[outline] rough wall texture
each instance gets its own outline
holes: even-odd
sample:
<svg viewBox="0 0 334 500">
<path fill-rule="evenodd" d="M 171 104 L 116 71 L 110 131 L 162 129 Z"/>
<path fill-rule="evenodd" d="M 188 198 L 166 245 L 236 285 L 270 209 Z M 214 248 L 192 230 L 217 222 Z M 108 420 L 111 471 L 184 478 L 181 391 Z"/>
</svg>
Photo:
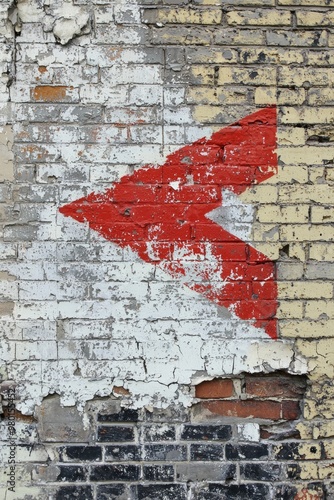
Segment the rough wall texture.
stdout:
<svg viewBox="0 0 334 500">
<path fill-rule="evenodd" d="M 318 500 L 334 498 L 333 333 L 334 220 L 333 215 L 333 106 L 334 14 L 332 0 L 65 0 L 3 0 L 0 5 L 1 69 L 0 104 L 0 216 L 1 230 L 0 275 L 2 435 L 0 489 L 4 499 L 151 499 L 192 500 L 249 499 Z"/>
</svg>

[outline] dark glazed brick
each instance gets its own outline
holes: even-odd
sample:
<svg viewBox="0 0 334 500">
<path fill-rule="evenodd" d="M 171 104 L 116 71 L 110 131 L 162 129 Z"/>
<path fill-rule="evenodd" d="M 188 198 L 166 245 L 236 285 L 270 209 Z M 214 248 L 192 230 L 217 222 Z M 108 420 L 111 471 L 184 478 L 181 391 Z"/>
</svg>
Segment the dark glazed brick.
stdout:
<svg viewBox="0 0 334 500">
<path fill-rule="evenodd" d="M 162 441 L 175 440 L 175 429 L 173 426 L 169 426 L 165 424 L 166 425 L 156 425 L 146 426 L 143 428 L 145 441 L 153 442 L 156 441 Z"/>
<path fill-rule="evenodd" d="M 134 481 L 139 479 L 139 466 L 133 465 L 100 465 L 98 466 L 93 466 L 91 472 L 90 479 L 93 481 Z"/>
<path fill-rule="evenodd" d="M 145 459 L 152 461 L 181 461 L 186 460 L 187 456 L 187 450 L 185 446 L 171 445 L 146 445 L 145 448 Z"/>
<path fill-rule="evenodd" d="M 106 446 L 106 452 L 105 457 L 107 461 L 136 461 L 140 460 L 140 447 L 133 445 L 124 445 L 122 446 Z"/>
<path fill-rule="evenodd" d="M 100 426 L 98 429 L 98 442 L 115 442 L 134 441 L 134 427 L 110 426 Z"/>
<path fill-rule="evenodd" d="M 160 485 L 151 484 L 147 485 L 137 485 L 137 495 L 136 499 L 141 500 L 186 500 L 187 496 L 186 490 L 184 485 L 179 485 L 177 484 L 173 485 L 169 484 L 165 485 Z"/>
<path fill-rule="evenodd" d="M 281 472 L 281 468 L 279 464 L 257 463 L 250 463 L 246 464 L 240 464 L 240 472 L 241 478 L 246 480 L 271 481 L 276 481 L 280 480 Z"/>
<path fill-rule="evenodd" d="M 138 420 L 138 412 L 137 410 L 129 409 L 122 409 L 120 412 L 111 414 L 98 414 L 98 421 L 101 422 L 137 422 Z"/>
<path fill-rule="evenodd" d="M 185 422 L 189 421 L 189 409 L 183 407 L 175 406 L 171 406 L 166 409 L 155 409 L 151 412 L 147 410 L 145 414 L 147 422 L 161 422 L 161 423 L 165 422 L 169 423 L 176 422 Z"/>
<path fill-rule="evenodd" d="M 224 459 L 224 447 L 221 445 L 211 445 L 197 444 L 193 444 L 190 448 L 190 459 L 194 461 L 213 461 L 220 460 Z"/>
<path fill-rule="evenodd" d="M 145 480 L 154 481 L 173 481 L 174 475 L 174 467 L 171 465 L 147 465 L 149 466 L 144 466 L 144 478 Z"/>
<path fill-rule="evenodd" d="M 253 484 L 228 485 L 216 484 L 209 484 L 209 492 L 218 495 L 219 500 L 262 500 L 269 499 L 269 486 L 262 484 L 258 484 Z"/>
<path fill-rule="evenodd" d="M 227 425 L 218 426 L 194 425 L 185 425 L 182 431 L 181 438 L 183 440 L 226 440 L 230 439 L 232 435 L 232 431 L 231 426 Z"/>
<path fill-rule="evenodd" d="M 60 472 L 57 478 L 57 481 L 65 481 L 69 482 L 84 481 L 86 480 L 87 473 L 87 469 L 83 467 L 79 466 L 61 466 L 63 465 L 59 466 Z"/>
<path fill-rule="evenodd" d="M 104 485 L 98 486 L 97 491 L 97 500 L 111 500 L 122 499 L 126 500 L 131 497 L 127 494 L 126 487 L 123 485 L 118 484 L 116 485 Z"/>
<path fill-rule="evenodd" d="M 71 460 L 84 461 L 100 461 L 102 457 L 102 451 L 100 447 L 96 446 L 68 446 L 66 447 L 59 448 L 60 460 L 63 461 Z"/>
<path fill-rule="evenodd" d="M 92 490 L 91 486 L 65 486 L 58 489 L 54 500 L 76 500 L 74 499 L 83 500 L 93 500 Z"/>
<path fill-rule="evenodd" d="M 254 445 L 250 444 L 238 445 L 226 444 L 226 459 L 229 460 L 262 459 L 268 457 L 268 446 L 264 444 Z"/>
</svg>

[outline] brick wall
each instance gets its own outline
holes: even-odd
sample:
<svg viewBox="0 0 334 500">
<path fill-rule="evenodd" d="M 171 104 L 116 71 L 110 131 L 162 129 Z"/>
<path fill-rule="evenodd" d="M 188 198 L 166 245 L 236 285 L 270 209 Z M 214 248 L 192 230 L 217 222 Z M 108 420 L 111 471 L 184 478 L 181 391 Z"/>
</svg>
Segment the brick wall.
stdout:
<svg viewBox="0 0 334 500">
<path fill-rule="evenodd" d="M 0 6 L 1 67 L 0 98 L 0 220 L 1 228 L 0 275 L 2 438 L 0 489 L 5 499 L 195 499 L 248 499 L 321 500 L 334 498 L 333 475 L 333 283 L 334 269 L 332 197 L 333 171 L 333 2 L 329 0 L 131 0 L 5 1 Z"/>
</svg>

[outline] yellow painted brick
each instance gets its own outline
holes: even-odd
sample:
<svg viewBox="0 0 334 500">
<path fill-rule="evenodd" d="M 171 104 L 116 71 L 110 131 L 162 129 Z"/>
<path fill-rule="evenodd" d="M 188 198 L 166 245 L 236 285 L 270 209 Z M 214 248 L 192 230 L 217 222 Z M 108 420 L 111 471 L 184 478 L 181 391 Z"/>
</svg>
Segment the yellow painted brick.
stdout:
<svg viewBox="0 0 334 500">
<path fill-rule="evenodd" d="M 296 428 L 299 432 L 302 440 L 310 439 L 318 439 L 314 437 L 313 432 L 314 425 L 308 422 L 302 421 L 303 422 L 299 422 L 296 426 Z"/>
<path fill-rule="evenodd" d="M 278 73 L 278 83 L 281 85 L 295 85 L 299 87 L 303 86 L 306 83 L 312 85 L 320 86 L 324 86 L 328 85 L 332 82 L 333 78 L 333 74 L 332 70 L 328 68 L 308 67 L 304 67 L 293 68 L 286 66 L 280 66 Z"/>
<path fill-rule="evenodd" d="M 306 98 L 306 93 L 305 89 L 301 88 L 292 89 L 286 88 L 280 88 L 277 92 L 277 101 L 279 105 L 299 105 L 304 103 Z"/>
<path fill-rule="evenodd" d="M 254 98 L 255 102 L 255 104 L 260 105 L 266 105 L 277 104 L 277 91 L 276 87 L 257 87 L 255 90 Z"/>
<path fill-rule="evenodd" d="M 300 260 L 303 263 L 306 259 L 307 245 L 306 245 L 302 243 L 290 243 L 289 246 L 289 257 L 292 258 Z"/>
<path fill-rule="evenodd" d="M 322 353 L 328 346 L 328 344 L 333 344 L 333 339 L 307 339 L 297 338 L 295 342 L 295 349 L 296 357 L 302 357 L 303 359 L 307 359 L 308 370 L 309 376 L 312 380 L 316 380 L 323 375 L 334 376 L 334 352 L 329 349 L 324 356 L 318 354 L 318 347 Z M 308 400 L 304 412 L 305 418 L 310 418 L 314 408 L 312 410 L 312 401 Z M 314 385 L 311 391 L 314 392 Z"/>
<path fill-rule="evenodd" d="M 311 66 L 323 66 L 328 67 L 330 64 L 330 66 L 334 64 L 334 51 L 330 49 L 323 51 L 316 50 L 314 51 L 311 50 L 306 53 L 307 63 Z"/>
<path fill-rule="evenodd" d="M 209 65 L 195 65 L 191 67 L 191 69 L 192 83 L 204 85 L 212 85 L 212 84 L 214 80 L 214 67 Z"/>
<path fill-rule="evenodd" d="M 278 0 L 278 5 L 285 6 L 305 6 L 324 7 L 328 7 L 332 4 L 333 0 Z"/>
<path fill-rule="evenodd" d="M 308 93 L 308 101 L 309 105 L 326 105 L 333 104 L 334 102 L 334 89 L 330 88 L 320 89 L 321 88 L 317 88 L 315 89 L 311 89 Z"/>
<path fill-rule="evenodd" d="M 326 171 L 325 167 L 317 166 L 314 166 L 308 167 L 309 182 L 312 184 L 324 184 L 328 183 L 326 177 Z"/>
<path fill-rule="evenodd" d="M 328 183 L 330 183 L 334 182 L 334 166 L 328 166 L 326 167 L 325 168 L 325 178 Z"/>
<path fill-rule="evenodd" d="M 268 48 L 264 47 L 258 48 L 248 47 L 248 48 L 240 50 L 240 62 L 248 64 L 282 64 L 280 65 L 289 64 L 304 64 L 304 57 L 300 49 L 272 48 Z"/>
<path fill-rule="evenodd" d="M 276 205 L 270 205 L 260 206 L 257 211 L 256 218 L 258 220 L 261 222 L 266 222 L 268 223 L 277 222 L 282 224 L 287 223 L 304 223 L 308 221 L 308 213 L 309 209 L 308 205 L 295 205 L 285 206 L 281 207 L 275 204 Z"/>
<path fill-rule="evenodd" d="M 281 124 L 306 124 L 310 125 L 315 124 L 329 124 L 334 122 L 334 108 L 328 107 L 305 107 L 301 108 L 287 107 L 281 107 Z"/>
<path fill-rule="evenodd" d="M 203 25 L 208 24 L 220 24 L 222 19 L 222 13 L 221 9 L 208 9 L 202 10 L 177 7 L 178 8 L 171 8 L 152 10 L 155 18 L 153 22 L 156 22 L 166 24 L 199 24 Z M 143 19 L 145 22 L 145 17 Z"/>
<path fill-rule="evenodd" d="M 222 64 L 233 64 L 237 62 L 238 58 L 238 54 L 237 50 L 226 47 L 221 48 L 213 47 L 197 47 L 195 48 L 188 48 L 186 52 L 186 56 L 187 60 L 190 64 Z"/>
<path fill-rule="evenodd" d="M 309 420 L 323 418 L 321 419 L 326 419 L 331 418 L 334 413 L 334 401 L 326 398 L 322 398 L 321 400 L 312 400 L 304 399 L 304 417 Z M 317 376 L 328 375 L 324 369 L 321 372 L 320 367 L 315 367 L 312 374 L 317 374 Z M 333 373 L 330 368 L 328 373 Z"/>
<path fill-rule="evenodd" d="M 326 12 L 312 11 L 302 11 L 304 10 L 298 11 L 297 9 L 296 14 L 297 22 L 297 26 L 318 26 L 322 27 L 327 26 L 332 26 L 334 22 L 334 12 L 329 12 L 331 11 Z"/>
<path fill-rule="evenodd" d="M 280 321 L 280 331 L 282 337 L 291 338 L 315 338 L 334 337 L 334 320 L 309 321 L 305 320 L 290 320 L 286 321 Z"/>
<path fill-rule="evenodd" d="M 175 27 L 173 26 L 169 26 L 162 28 L 152 28 L 152 43 L 160 46 L 161 44 L 174 45 L 201 45 L 208 46 L 212 44 L 212 34 L 208 26 L 193 26 L 190 31 L 188 26 L 180 26 Z"/>
<path fill-rule="evenodd" d="M 313 429 L 313 435 L 314 439 L 318 439 L 334 437 L 334 422 L 332 419 L 331 421 L 327 421 L 317 422 Z M 327 342 L 329 341 L 324 341 Z"/>
<path fill-rule="evenodd" d="M 280 227 L 280 240 L 284 242 L 285 241 L 302 241 L 306 242 L 311 241 L 334 241 L 334 227 L 322 225 L 311 225 L 301 224 L 299 225 L 293 224 L 289 225 L 283 226 Z"/>
<path fill-rule="evenodd" d="M 247 29 L 241 30 L 230 28 L 225 28 L 220 30 L 216 30 L 215 35 L 215 42 L 220 45 L 226 45 L 230 47 L 234 45 L 236 46 L 243 45 L 249 46 L 256 45 L 265 45 L 265 34 L 263 30 L 259 29 Z"/>
<path fill-rule="evenodd" d="M 313 260 L 321 261 L 334 262 L 334 244 L 329 242 L 325 243 L 312 243 L 310 246 L 309 253 L 310 259 L 315 259 Z"/>
<path fill-rule="evenodd" d="M 302 319 L 303 317 L 303 305 L 301 301 L 299 300 L 294 300 L 286 301 L 280 300 L 278 309 L 277 313 L 277 317 L 280 319 Z"/>
<path fill-rule="evenodd" d="M 334 157 L 334 147 L 316 146 L 305 146 L 303 147 L 280 147 L 278 151 L 280 160 L 286 164 L 321 164 L 325 161 L 332 161 Z"/>
<path fill-rule="evenodd" d="M 211 87 L 193 86 L 188 89 L 186 98 L 188 103 L 195 104 L 215 104 L 213 105 L 222 104 L 245 104 L 249 102 L 250 98 L 250 94 L 248 90 L 243 87 L 230 88 L 222 87 L 217 87 L 213 88 Z"/>
<path fill-rule="evenodd" d="M 257 250 L 265 255 L 270 259 L 276 261 L 274 260 L 278 260 L 279 256 L 279 251 L 280 247 L 278 243 L 257 242 L 255 243 L 253 242 L 252 244 Z"/>
<path fill-rule="evenodd" d="M 273 224 L 262 224 L 254 223 L 252 229 L 252 238 L 255 242 L 258 241 L 265 241 L 274 242 L 279 240 L 279 228 L 277 225 Z"/>
<path fill-rule="evenodd" d="M 330 125 L 318 125 L 314 125 L 308 126 L 306 130 L 305 129 L 307 141 L 309 144 L 314 143 L 318 144 L 321 143 L 329 143 L 334 142 L 334 127 Z"/>
<path fill-rule="evenodd" d="M 327 30 L 320 31 L 311 30 L 286 30 L 272 29 L 267 31 L 266 35 L 267 41 L 268 46 L 300 47 L 323 47 L 327 45 Z"/>
<path fill-rule="evenodd" d="M 257 85 L 274 85 L 276 82 L 276 68 L 268 67 L 269 68 L 257 67 L 252 68 L 236 67 L 220 67 L 219 72 L 218 83 L 219 85 L 232 84 Z"/>
<path fill-rule="evenodd" d="M 332 283 L 316 281 L 288 281 L 280 282 L 278 287 L 278 291 L 279 299 L 308 299 L 333 298 L 333 287 Z M 333 333 L 334 336 L 334 330 Z"/>
<path fill-rule="evenodd" d="M 305 303 L 305 317 L 309 319 L 318 319 L 321 317 L 326 317 L 330 319 L 334 319 L 334 302 L 326 300 L 310 300 Z"/>
<path fill-rule="evenodd" d="M 199 106 L 194 106 L 193 115 L 194 119 L 200 123 L 223 124 L 229 124 L 235 121 L 240 118 L 240 112 L 237 107 L 221 106 L 197 105 Z M 252 109 L 252 106 L 246 107 L 244 105 L 245 114 L 250 113 Z"/>
<path fill-rule="evenodd" d="M 305 145 L 305 129 L 300 127 L 283 127 L 279 126 L 278 129 L 278 145 Z"/>
<path fill-rule="evenodd" d="M 306 185 L 284 186 L 279 186 L 279 201 L 283 203 L 293 204 L 296 203 L 310 203 L 314 202 L 322 204 L 334 204 L 333 195 L 332 189 L 328 186 L 323 184 L 317 185 Z"/>
<path fill-rule="evenodd" d="M 255 10 L 239 11 L 234 10 L 226 14 L 227 23 L 230 25 L 235 26 L 249 25 L 254 26 L 289 26 L 291 23 L 291 13 L 288 11 L 276 11 L 273 9 L 253 9 Z"/>
<path fill-rule="evenodd" d="M 311 442 L 313 443 L 303 443 L 298 446 L 298 450 L 299 454 L 303 457 L 304 460 L 320 460 L 322 455 L 322 449 L 321 444 L 316 442 Z"/>
<path fill-rule="evenodd" d="M 334 209 L 333 207 L 313 206 L 311 209 L 311 222 L 318 223 L 324 222 L 325 223 L 333 223 L 334 221 Z"/>
<path fill-rule="evenodd" d="M 299 470 L 299 476 L 301 480 L 314 480 L 318 479 L 318 463 L 314 463 L 309 461 L 305 462 L 300 461 L 299 464 L 300 469 Z M 317 460 L 317 458 L 314 459 Z"/>
<path fill-rule="evenodd" d="M 334 477 L 334 463 L 322 462 L 321 461 L 318 465 L 319 473 L 319 479 L 333 479 Z M 326 442 L 325 441 L 324 446 L 327 459 L 328 458 L 330 458 L 327 454 L 327 452 L 331 453 L 330 445 Z M 333 443 L 331 446 L 334 448 Z"/>
<path fill-rule="evenodd" d="M 249 6 L 257 6 L 261 7 L 268 6 L 275 6 L 275 0 L 228 0 L 228 1 L 224 3 L 235 6 L 242 6 L 240 7 Z"/>
<path fill-rule="evenodd" d="M 308 183 L 308 170 L 306 166 L 296 165 L 293 166 L 289 165 L 280 165 L 278 175 L 268 180 L 268 182 L 274 183 L 274 182 L 287 183 L 291 184 L 292 183 Z M 280 150 L 278 150 L 278 156 L 280 156 L 279 153 Z"/>
<path fill-rule="evenodd" d="M 239 196 L 243 201 L 247 203 L 258 204 L 271 204 L 277 201 L 278 190 L 277 186 L 263 183 L 253 187 L 247 190 Z"/>
</svg>

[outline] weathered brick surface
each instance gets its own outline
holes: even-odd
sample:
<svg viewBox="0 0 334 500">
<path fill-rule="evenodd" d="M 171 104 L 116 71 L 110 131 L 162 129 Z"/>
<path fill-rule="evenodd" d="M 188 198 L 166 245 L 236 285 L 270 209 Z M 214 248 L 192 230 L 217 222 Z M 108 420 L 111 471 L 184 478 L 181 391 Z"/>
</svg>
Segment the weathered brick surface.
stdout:
<svg viewBox="0 0 334 500">
<path fill-rule="evenodd" d="M 334 337 L 333 122 L 334 3 L 330 0 L 121 0 L 2 1 L 0 8 L 0 312 L 0 379 L 4 410 L 1 424 L 2 444 L 10 440 L 11 384 L 16 384 L 16 493 L 9 491 L 7 482 L 9 446 L 1 446 L 0 498 L 108 499 L 258 499 L 317 500 L 333 497 L 333 415 Z M 64 217 L 60 207 L 97 192 L 89 219 Z M 277 147 L 264 141 L 266 132 L 276 125 L 267 121 L 241 122 L 244 117 L 277 106 Z M 99 200 L 118 182 L 109 216 L 112 238 L 102 238 Z M 214 222 L 227 232 L 218 237 L 203 209 L 211 202 Z M 139 245 L 153 234 L 148 255 Z M 204 137 L 195 156 L 189 145 Z M 249 271 L 258 268 L 258 279 Z"/>
</svg>

